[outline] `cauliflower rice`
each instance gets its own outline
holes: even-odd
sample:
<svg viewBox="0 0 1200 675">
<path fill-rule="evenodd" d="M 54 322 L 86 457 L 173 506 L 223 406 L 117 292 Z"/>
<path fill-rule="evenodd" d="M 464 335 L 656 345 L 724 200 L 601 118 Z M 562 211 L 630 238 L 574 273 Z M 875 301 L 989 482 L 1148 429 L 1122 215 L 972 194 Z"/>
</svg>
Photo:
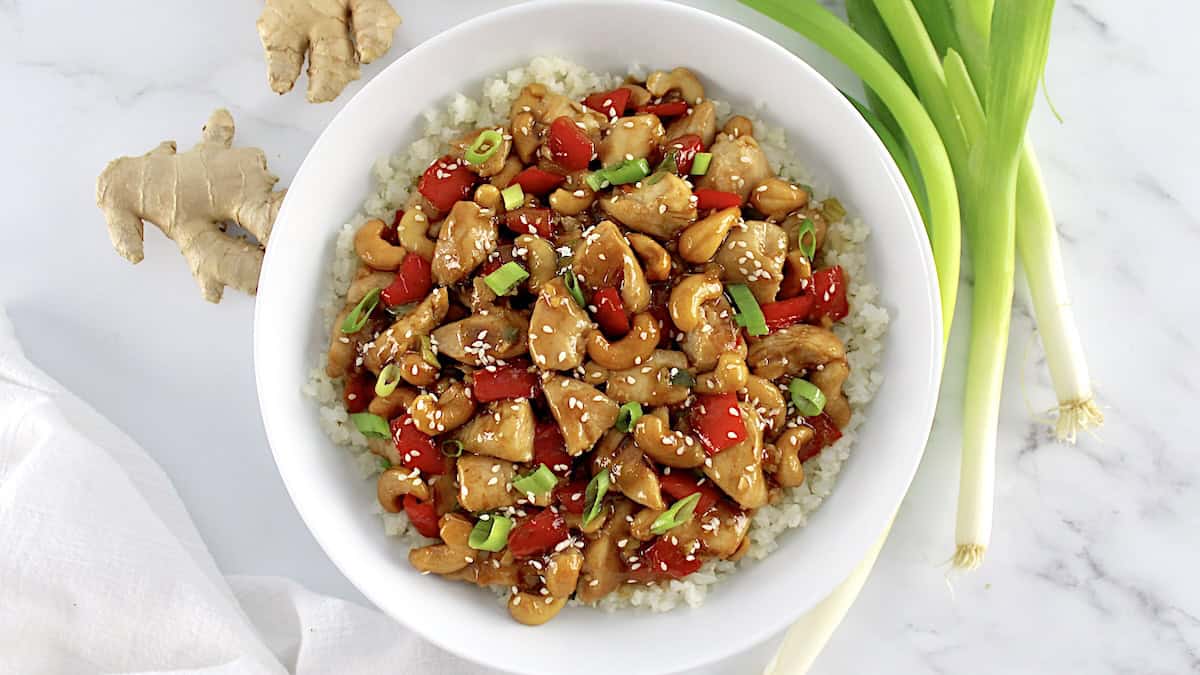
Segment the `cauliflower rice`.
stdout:
<svg viewBox="0 0 1200 675">
<path fill-rule="evenodd" d="M 559 57 L 536 57 L 527 67 L 515 68 L 485 80 L 477 100 L 457 92 L 443 109 L 425 111 L 425 134 L 400 153 L 379 159 L 372 168 L 377 182 L 361 210 L 337 232 L 331 271 L 322 304 L 325 333 L 341 308 L 358 264 L 353 245 L 354 232 L 371 217 L 390 221 L 429 164 L 444 153 L 449 140 L 471 128 L 500 124 L 507 118 L 510 104 L 525 85 L 539 81 L 555 92 L 578 100 L 591 91 L 615 88 L 622 80 L 615 75 L 594 73 Z M 749 535 L 751 546 L 745 560 L 762 559 L 777 548 L 776 538 L 786 530 L 802 526 L 830 492 L 866 417 L 865 408 L 882 383 L 882 375 L 873 371 L 881 359 L 882 339 L 888 325 L 888 312 L 879 304 L 878 289 L 868 282 L 865 247 L 870 228 L 854 217 L 830 225 L 821 263 L 842 266 L 848 275 L 849 316 L 833 328 L 845 345 L 850 372 L 843 389 L 854 413 L 840 440 L 804 464 L 806 479 L 802 485 L 785 490 L 782 500 L 756 510 Z M 319 354 L 303 391 L 319 403 L 320 424 L 334 443 L 347 449 L 365 479 L 381 472 L 380 459 L 367 450 L 367 439 L 352 426 L 342 401 L 342 381 L 325 376 L 325 352 Z M 637 586 L 612 593 L 597 603 L 603 608 L 640 607 L 663 612 L 683 603 L 700 606 L 712 585 L 736 571 L 741 562 L 709 561 L 695 574 L 655 586 Z M 818 183 L 788 151 L 785 132 L 754 118 L 755 136 L 780 176 L 813 186 L 815 195 L 828 196 L 828 188 Z M 412 529 L 405 513 L 387 513 L 376 507 L 387 535 L 399 537 L 406 548 L 432 542 Z M 730 105 L 716 101 L 719 120 L 730 116 Z"/>
</svg>

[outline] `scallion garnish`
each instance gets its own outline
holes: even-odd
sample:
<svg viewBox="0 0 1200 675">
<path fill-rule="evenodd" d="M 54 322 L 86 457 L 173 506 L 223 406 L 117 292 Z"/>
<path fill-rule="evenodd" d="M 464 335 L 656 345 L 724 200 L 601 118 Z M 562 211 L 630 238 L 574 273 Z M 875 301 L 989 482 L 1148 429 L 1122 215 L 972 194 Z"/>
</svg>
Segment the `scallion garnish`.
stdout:
<svg viewBox="0 0 1200 675">
<path fill-rule="evenodd" d="M 689 521 L 701 496 L 701 492 L 697 492 L 677 501 L 653 521 L 650 530 L 652 534 L 661 535 L 672 529 Z"/>
<path fill-rule="evenodd" d="M 464 447 L 460 441 L 456 440 L 447 440 L 442 443 L 441 448 L 442 454 L 448 457 L 458 457 L 462 455 Z"/>
<path fill-rule="evenodd" d="M 811 219 L 805 218 L 798 227 L 797 239 L 801 252 L 811 261 L 815 255 L 816 247 L 816 238 L 815 225 Z"/>
<path fill-rule="evenodd" d="M 738 312 L 736 319 L 738 324 L 746 328 L 748 333 L 751 337 L 766 335 L 769 331 L 762 311 L 753 294 L 745 284 L 730 284 L 726 289 L 733 300 Z"/>
<path fill-rule="evenodd" d="M 366 436 L 374 436 L 386 438 L 391 437 L 391 431 L 388 422 L 382 417 L 375 414 L 365 412 L 351 414 L 350 419 L 360 433 Z"/>
<path fill-rule="evenodd" d="M 512 482 L 513 487 L 523 494 L 541 495 L 550 492 L 556 485 L 559 478 L 544 464 L 540 464 L 536 470 L 526 475 L 515 478 Z"/>
<path fill-rule="evenodd" d="M 611 482 L 609 471 L 605 469 L 593 477 L 587 486 L 585 493 L 585 500 L 582 524 L 585 527 L 600 514 L 603 499 L 607 492 Z"/>
<path fill-rule="evenodd" d="M 581 307 L 586 307 L 586 302 L 577 278 L 571 268 L 567 267 L 564 271 L 563 276 L 565 286 L 572 297 Z"/>
<path fill-rule="evenodd" d="M 709 168 L 712 158 L 712 153 L 708 152 L 698 152 L 695 156 L 689 174 L 698 176 L 705 175 Z"/>
<path fill-rule="evenodd" d="M 615 426 L 621 432 L 627 433 L 632 430 L 638 419 L 644 415 L 640 403 L 635 402 L 628 402 L 620 406 Z"/>
<path fill-rule="evenodd" d="M 695 378 L 689 371 L 681 369 L 676 369 L 670 376 L 670 383 L 675 386 L 692 387 L 695 385 Z"/>
<path fill-rule="evenodd" d="M 793 404 L 803 416 L 814 416 L 822 412 L 826 402 L 826 398 L 821 390 L 810 382 L 801 378 L 793 378 L 789 385 L 789 390 Z"/>
<path fill-rule="evenodd" d="M 359 302 L 345 318 L 341 326 L 342 333 L 349 334 L 356 333 L 364 327 L 370 316 L 377 306 L 379 302 L 380 294 L 380 289 L 371 289 Z"/>
<path fill-rule="evenodd" d="M 509 533 L 513 525 L 512 519 L 508 517 L 494 514 L 483 516 L 477 521 L 470 534 L 468 540 L 469 547 L 473 549 L 494 552 L 502 551 L 507 543 Z"/>
<path fill-rule="evenodd" d="M 653 185 L 660 181 L 667 173 L 678 173 L 677 155 L 679 150 L 672 150 L 668 152 L 663 160 L 655 170 L 656 171 L 645 180 L 648 185 Z"/>
<path fill-rule="evenodd" d="M 651 172 L 648 161 L 644 158 L 625 160 L 620 163 L 601 169 L 592 173 L 585 179 L 589 187 L 595 192 L 612 185 L 634 183 L 648 176 Z"/>
<path fill-rule="evenodd" d="M 488 129 L 481 132 L 472 143 L 464 152 L 464 158 L 468 164 L 477 165 L 484 163 L 498 151 L 503 141 L 502 133 L 494 129 Z"/>
<path fill-rule="evenodd" d="M 388 363 L 380 372 L 377 380 L 375 384 L 375 395 L 382 397 L 386 397 L 392 394 L 396 389 L 401 379 L 401 373 L 400 366 L 395 363 Z"/>
<path fill-rule="evenodd" d="M 507 294 L 511 291 L 522 281 L 529 277 L 528 272 L 518 264 L 510 261 L 504 264 L 498 269 L 484 277 L 485 284 L 496 294 L 502 296 Z"/>
<path fill-rule="evenodd" d="M 441 366 L 436 353 L 433 349 L 431 338 L 427 335 L 421 335 L 421 356 L 426 363 L 436 368 Z"/>
<path fill-rule="evenodd" d="M 514 184 L 500 191 L 506 211 L 513 211 L 524 205 L 524 192 L 519 182 Z"/>
</svg>

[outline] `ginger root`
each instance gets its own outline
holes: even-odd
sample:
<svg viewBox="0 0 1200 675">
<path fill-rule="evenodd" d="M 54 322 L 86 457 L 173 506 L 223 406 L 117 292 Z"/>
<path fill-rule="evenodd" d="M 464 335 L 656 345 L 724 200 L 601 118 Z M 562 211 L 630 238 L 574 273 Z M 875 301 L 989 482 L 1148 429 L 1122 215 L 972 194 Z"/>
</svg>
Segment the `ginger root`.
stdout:
<svg viewBox="0 0 1200 675">
<path fill-rule="evenodd" d="M 270 87 L 278 94 L 289 93 L 298 77 L 307 51 L 309 60 L 307 97 L 310 102 L 326 102 L 335 99 L 348 83 L 359 78 L 359 63 L 369 63 L 382 56 L 390 48 L 394 30 L 402 20 L 386 0 L 267 0 L 264 9 L 257 22 L 258 31 L 266 53 Z"/>
<path fill-rule="evenodd" d="M 271 191 L 278 179 L 268 171 L 265 155 L 258 148 L 231 148 L 235 125 L 229 111 L 220 108 L 211 115 L 203 130 L 201 141 L 192 149 L 177 155 L 175 141 L 165 141 L 141 157 L 121 157 L 109 163 L 97 180 L 97 204 L 104 213 L 113 245 L 118 253 L 135 264 L 143 259 L 143 221 L 150 221 L 179 246 L 207 301 L 219 303 L 225 285 L 255 294 L 263 256 L 262 247 L 224 233 L 224 223 L 234 222 L 265 245 L 286 191 Z"/>
</svg>

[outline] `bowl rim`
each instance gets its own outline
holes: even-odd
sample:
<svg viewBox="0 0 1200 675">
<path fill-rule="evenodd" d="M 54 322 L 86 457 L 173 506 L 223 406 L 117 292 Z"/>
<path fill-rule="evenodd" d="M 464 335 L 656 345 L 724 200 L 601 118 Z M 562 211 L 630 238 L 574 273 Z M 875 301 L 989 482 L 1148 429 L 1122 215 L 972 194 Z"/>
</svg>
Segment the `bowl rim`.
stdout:
<svg viewBox="0 0 1200 675">
<path fill-rule="evenodd" d="M 309 160 L 321 153 L 330 141 L 330 131 L 359 113 L 372 92 L 390 86 L 388 73 L 397 71 L 422 54 L 440 48 L 481 25 L 562 6 L 583 7 L 589 6 L 643 8 L 648 6 L 691 15 L 695 19 L 722 24 L 722 28 L 775 53 L 806 73 L 818 86 L 840 94 L 834 85 L 803 59 L 767 37 L 732 20 L 697 8 L 664 0 L 533 0 L 484 13 L 446 30 L 409 49 L 364 85 L 324 128 L 297 171 L 291 185 L 301 185 L 313 169 Z M 433 644 L 478 664 L 496 668 L 521 668 L 512 662 L 486 664 L 481 658 L 439 634 L 426 632 L 405 613 L 394 611 L 394 600 L 375 587 L 358 584 L 355 580 L 356 563 L 350 554 L 331 544 L 327 531 L 315 525 L 314 504 L 298 497 L 287 461 L 271 440 L 285 421 L 278 418 L 270 401 L 273 385 L 265 381 L 260 365 L 270 345 L 266 342 L 261 318 L 274 293 L 269 270 L 273 251 L 269 246 L 264 260 L 259 302 L 255 305 L 253 338 L 256 388 L 263 422 L 272 454 L 289 495 L 308 529 L 336 568 L 384 613 Z M 930 283 L 924 284 L 933 324 L 926 350 L 930 363 L 940 367 L 943 355 L 941 310 L 932 255 L 916 205 L 899 171 L 879 139 L 849 103 L 842 98 L 842 116 L 868 138 L 897 189 L 903 212 L 895 217 L 920 235 L 921 253 L 914 266 Z M 787 616 L 781 613 L 764 622 L 758 632 L 730 631 L 729 637 L 697 658 L 680 662 L 673 672 L 701 666 L 740 653 L 779 631 L 802 616 L 799 611 Z M 931 368 L 925 386 L 926 399 L 917 427 L 924 441 L 919 452 L 914 452 L 902 482 L 896 480 L 895 510 L 899 507 L 920 463 L 932 424 L 940 386 L 940 369 Z M 848 576 L 876 540 L 873 536 L 854 548 L 853 562 L 847 564 L 833 590 Z M 295 200 L 285 199 L 275 223 L 287 222 Z M 895 512 L 877 518 L 877 532 L 882 534 Z M 429 95 L 430 100 L 441 101 L 452 92 L 444 91 Z M 671 612 L 689 611 L 680 607 Z"/>
</svg>

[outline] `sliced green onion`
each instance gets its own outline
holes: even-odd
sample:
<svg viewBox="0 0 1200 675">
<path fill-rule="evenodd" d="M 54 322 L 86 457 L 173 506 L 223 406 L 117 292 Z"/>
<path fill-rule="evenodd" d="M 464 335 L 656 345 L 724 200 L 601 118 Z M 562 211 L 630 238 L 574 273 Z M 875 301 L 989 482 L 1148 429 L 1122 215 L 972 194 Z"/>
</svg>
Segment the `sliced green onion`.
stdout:
<svg viewBox="0 0 1200 675">
<path fill-rule="evenodd" d="M 447 440 L 442 443 L 441 450 L 442 454 L 448 457 L 458 457 L 462 455 L 464 447 L 460 441 L 456 440 Z"/>
<path fill-rule="evenodd" d="M 826 402 L 826 398 L 821 390 L 810 382 L 801 378 L 794 378 L 789 385 L 789 389 L 792 401 L 800 414 L 807 417 L 820 414 L 823 410 Z"/>
<path fill-rule="evenodd" d="M 676 369 L 670 376 L 670 383 L 675 386 L 692 387 L 694 386 L 696 381 L 694 377 L 689 371 L 681 369 Z"/>
<path fill-rule="evenodd" d="M 766 335 L 769 331 L 763 314 L 753 294 L 745 284 L 730 284 L 727 289 L 738 310 L 737 321 L 740 325 L 746 328 L 749 335 L 754 336 Z"/>
<path fill-rule="evenodd" d="M 468 546 L 473 549 L 494 552 L 502 551 L 507 543 L 509 533 L 513 525 L 512 519 L 507 517 L 493 514 L 483 514 L 476 523 L 471 532 L 468 539 Z"/>
<path fill-rule="evenodd" d="M 559 478 L 544 464 L 540 464 L 536 470 L 526 475 L 515 478 L 512 482 L 513 487 L 523 494 L 541 495 L 550 492 L 556 485 Z"/>
<path fill-rule="evenodd" d="M 414 310 L 418 303 L 415 302 L 393 306 L 384 305 L 387 312 L 394 317 L 402 317 Z"/>
<path fill-rule="evenodd" d="M 342 333 L 351 334 L 356 333 L 364 327 L 371 314 L 378 305 L 381 291 L 378 289 L 371 289 L 359 302 L 345 318 L 341 326 Z"/>
<path fill-rule="evenodd" d="M 503 296 L 510 292 L 521 282 L 530 276 L 528 272 L 517 263 L 509 261 L 498 269 L 484 277 L 484 281 L 491 290 L 498 295 Z"/>
<path fill-rule="evenodd" d="M 519 182 L 514 184 L 500 191 L 506 211 L 512 211 L 521 207 L 524 203 L 524 192 Z"/>
<path fill-rule="evenodd" d="M 382 397 L 386 397 L 392 394 L 396 389 L 401 379 L 401 370 L 399 365 L 395 363 L 389 363 L 380 371 L 379 376 L 375 384 L 375 395 Z"/>
<path fill-rule="evenodd" d="M 696 492 L 676 502 L 653 521 L 650 530 L 652 534 L 661 535 L 672 529 L 689 521 L 701 496 L 701 492 Z"/>
<path fill-rule="evenodd" d="M 679 150 L 671 150 L 666 155 L 663 160 L 655 170 L 646 180 L 647 185 L 653 185 L 660 181 L 663 177 L 669 173 L 678 173 L 677 155 Z"/>
<path fill-rule="evenodd" d="M 603 499 L 609 488 L 611 482 L 609 471 L 605 469 L 593 477 L 587 486 L 585 493 L 585 507 L 582 519 L 582 525 L 586 527 L 594 519 L 599 516 Z"/>
<path fill-rule="evenodd" d="M 603 170 L 599 170 L 588 175 L 584 180 L 593 192 L 597 192 L 611 185 L 606 176 Z"/>
<path fill-rule="evenodd" d="M 570 267 L 564 269 L 563 277 L 565 286 L 570 294 L 581 307 L 586 307 L 586 302 L 577 278 Z"/>
<path fill-rule="evenodd" d="M 619 185 L 637 182 L 650 174 L 651 170 L 648 161 L 644 158 L 632 160 L 626 160 L 616 165 L 603 169 L 609 182 L 614 185 Z"/>
<path fill-rule="evenodd" d="M 351 414 L 350 419 L 360 433 L 366 436 L 375 436 L 387 438 L 391 436 L 391 431 L 387 420 L 378 415 L 364 412 Z"/>
<path fill-rule="evenodd" d="M 421 335 L 421 356 L 426 363 L 436 368 L 441 366 L 436 353 L 433 349 L 431 338 L 427 335 Z"/>
<path fill-rule="evenodd" d="M 798 227 L 798 231 L 797 240 L 799 244 L 801 252 L 811 261 L 815 255 L 816 247 L 816 238 L 815 225 L 811 219 L 805 218 Z"/>
<path fill-rule="evenodd" d="M 698 152 L 694 158 L 692 166 L 689 172 L 692 175 L 701 176 L 706 174 L 709 168 L 712 158 L 712 153 L 708 152 Z"/>
<path fill-rule="evenodd" d="M 643 415 L 641 404 L 635 401 L 633 402 L 628 402 L 620 406 L 615 426 L 620 431 L 626 433 L 630 432 L 636 423 Z"/>
<path fill-rule="evenodd" d="M 494 129 L 488 129 L 481 132 L 469 147 L 464 151 L 464 157 L 468 164 L 477 165 L 484 163 L 498 151 L 503 141 L 502 133 Z"/>
</svg>

